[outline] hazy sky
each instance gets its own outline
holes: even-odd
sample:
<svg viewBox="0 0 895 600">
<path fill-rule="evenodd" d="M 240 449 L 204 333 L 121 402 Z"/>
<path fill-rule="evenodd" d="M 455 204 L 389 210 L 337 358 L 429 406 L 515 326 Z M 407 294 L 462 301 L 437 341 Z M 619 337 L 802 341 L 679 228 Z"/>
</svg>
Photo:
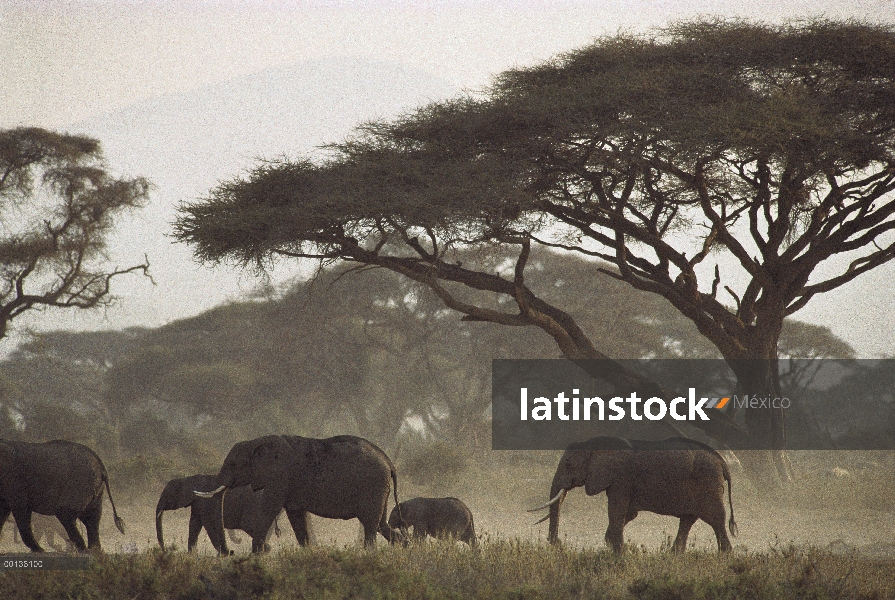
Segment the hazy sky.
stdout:
<svg viewBox="0 0 895 600">
<path fill-rule="evenodd" d="M 205 173 L 181 187 L 167 180 L 163 164 L 142 166 L 127 161 L 152 155 L 153 147 L 129 154 L 138 139 L 128 140 L 125 116 L 153 110 L 180 110 L 191 98 L 251 82 L 253 74 L 270 73 L 296 65 L 324 64 L 338 57 L 375 62 L 404 70 L 372 117 L 413 106 L 459 90 L 483 88 L 493 75 L 507 68 L 535 63 L 621 29 L 640 31 L 675 20 L 704 16 L 741 17 L 772 21 L 820 16 L 895 21 L 895 3 L 891 0 L 843 1 L 829 0 L 678 1 L 520 2 L 364 2 L 332 1 L 302 2 L 69 2 L 61 1 L 29 2 L 0 0 L 0 128 L 27 125 L 89 133 L 103 141 L 110 163 L 132 175 L 149 174 L 159 187 L 146 214 L 129 223 L 112 253 L 123 262 L 142 256 L 144 235 L 158 286 L 137 282 L 117 287 L 122 303 L 104 315 L 47 313 L 40 316 L 39 328 L 98 328 L 142 324 L 154 326 L 198 312 L 252 288 L 257 281 L 227 269 L 213 271 L 190 263 L 188 248 L 170 246 L 166 228 L 177 202 L 194 198 L 221 178 L 236 175 L 255 152 L 293 151 L 274 147 L 271 141 L 240 145 L 238 157 L 222 159 Z M 890 292 L 878 293 L 880 277 L 892 277 L 894 269 L 873 280 L 866 278 L 799 313 L 800 318 L 828 325 L 867 355 L 893 351 L 895 303 Z M 326 121 L 305 142 L 316 144 L 342 137 L 355 117 L 370 118 L 361 106 Z M 427 81 L 418 98 L 401 91 L 414 81 Z M 865 309 L 860 320 L 842 318 L 857 303 Z M 279 115 L 253 115 L 275 126 Z M 376 89 L 362 91 L 374 105 Z M 870 327 L 871 320 L 885 325 Z"/>
<path fill-rule="evenodd" d="M 892 0 L 739 0 L 645 1 L 603 0 L 591 2 L 536 1 L 520 2 L 388 2 L 340 1 L 294 2 L 142 2 L 119 0 L 80 2 L 57 0 L 38 2 L 6 0 L 0 4 L 0 51 L 3 58 L 0 127 L 28 123 L 58 128 L 151 97 L 190 89 L 268 68 L 333 55 L 348 55 L 393 60 L 430 72 L 467 88 L 486 85 L 491 75 L 512 66 L 532 63 L 584 44 L 596 36 L 624 28 L 637 30 L 699 15 L 737 16 L 773 21 L 819 15 L 891 20 L 895 11 Z"/>
</svg>

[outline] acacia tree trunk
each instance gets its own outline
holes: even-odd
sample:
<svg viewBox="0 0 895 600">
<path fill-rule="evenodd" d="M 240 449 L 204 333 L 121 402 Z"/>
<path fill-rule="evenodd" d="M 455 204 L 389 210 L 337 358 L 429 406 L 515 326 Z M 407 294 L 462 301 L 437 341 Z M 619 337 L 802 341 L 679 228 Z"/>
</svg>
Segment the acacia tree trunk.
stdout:
<svg viewBox="0 0 895 600">
<path fill-rule="evenodd" d="M 786 426 L 784 409 L 772 407 L 771 400 L 783 396 L 779 379 L 779 367 L 777 353 L 777 336 L 772 336 L 761 343 L 751 354 L 756 358 L 744 359 L 727 359 L 728 364 L 737 378 L 737 394 L 740 399 L 755 398 L 760 402 L 767 398 L 767 406 L 760 408 L 744 408 L 744 422 L 755 449 L 737 453 L 747 471 L 764 487 L 778 487 L 792 480 L 791 466 L 786 453 Z"/>
</svg>

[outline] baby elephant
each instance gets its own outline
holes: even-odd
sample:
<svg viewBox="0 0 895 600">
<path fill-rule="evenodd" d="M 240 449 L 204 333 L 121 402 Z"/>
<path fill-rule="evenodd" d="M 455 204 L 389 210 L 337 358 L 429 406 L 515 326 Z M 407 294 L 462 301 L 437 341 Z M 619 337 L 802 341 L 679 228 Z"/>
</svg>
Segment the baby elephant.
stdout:
<svg viewBox="0 0 895 600">
<path fill-rule="evenodd" d="M 225 496 L 218 494 L 211 498 L 196 497 L 195 490 L 205 491 L 214 489 L 217 485 L 216 477 L 212 475 L 196 475 L 189 477 L 173 479 L 167 483 L 157 504 L 156 515 L 157 538 L 161 548 L 165 549 L 162 526 L 162 516 L 165 511 L 191 507 L 191 514 L 189 524 L 188 551 L 192 552 L 196 545 L 201 529 L 205 529 L 214 548 L 221 554 L 230 554 L 224 535 L 224 530 L 238 529 L 244 531 L 254 538 L 263 537 L 265 550 L 269 550 L 268 541 L 277 524 L 266 531 L 261 531 L 257 516 L 258 508 L 262 500 L 263 491 L 253 492 L 250 486 L 238 487 L 228 491 Z M 239 543 L 230 533 L 232 541 Z M 221 505 L 223 498 L 223 512 Z"/>
<path fill-rule="evenodd" d="M 440 498 L 428 498 L 418 497 L 401 503 L 393 509 L 388 520 L 389 527 L 404 529 L 414 526 L 413 536 L 416 539 L 423 539 L 428 535 L 439 539 L 456 538 L 472 546 L 476 544 L 473 516 L 468 507 L 460 500 L 454 497 Z"/>
</svg>

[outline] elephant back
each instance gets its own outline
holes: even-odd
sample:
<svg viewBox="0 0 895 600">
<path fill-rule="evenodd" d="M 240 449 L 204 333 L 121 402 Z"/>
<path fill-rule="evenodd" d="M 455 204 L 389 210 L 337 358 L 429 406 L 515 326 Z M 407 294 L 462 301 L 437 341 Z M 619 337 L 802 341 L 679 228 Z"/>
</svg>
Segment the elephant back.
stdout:
<svg viewBox="0 0 895 600">
<path fill-rule="evenodd" d="M 54 514 L 61 509 L 69 509 L 79 513 L 101 496 L 103 483 L 106 476 L 105 469 L 102 463 L 92 450 L 80 444 L 59 440 L 44 443 L 16 442 L 16 457 L 21 475 L 23 487 L 27 490 L 28 502 L 33 511 L 43 514 Z"/>
<path fill-rule="evenodd" d="M 309 445 L 306 451 L 307 456 L 311 463 L 321 468 L 336 462 L 342 462 L 366 467 L 367 469 L 384 473 L 388 476 L 394 468 L 388 456 L 378 446 L 360 437 L 343 435 L 330 438 L 315 440 L 316 443 Z"/>
<path fill-rule="evenodd" d="M 385 521 L 385 507 L 392 484 L 397 482 L 394 467 L 385 453 L 371 442 L 359 437 L 343 435 L 324 439 L 290 437 L 286 439 L 296 452 L 297 461 L 289 474 L 300 503 L 310 512 L 326 518 L 351 518 L 365 516 L 369 521 L 381 515 Z"/>
</svg>

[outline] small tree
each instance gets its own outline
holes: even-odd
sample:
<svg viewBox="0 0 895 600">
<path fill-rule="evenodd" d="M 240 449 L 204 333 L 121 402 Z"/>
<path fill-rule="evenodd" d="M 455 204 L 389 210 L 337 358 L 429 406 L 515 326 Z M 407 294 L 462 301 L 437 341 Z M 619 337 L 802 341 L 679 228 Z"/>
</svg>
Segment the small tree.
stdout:
<svg viewBox="0 0 895 600">
<path fill-rule="evenodd" d="M 245 178 L 221 184 L 206 200 L 182 208 L 177 237 L 194 245 L 199 258 L 260 265 L 276 256 L 340 259 L 390 269 L 430 286 L 446 305 L 472 320 L 542 328 L 570 359 L 606 358 L 568 312 L 531 291 L 525 279 L 532 244 L 558 248 L 611 263 L 593 262 L 593 271 L 666 298 L 716 346 L 737 376 L 740 394 L 779 395 L 777 361 L 782 323 L 817 295 L 837 288 L 895 257 L 895 200 L 895 29 L 885 26 L 825 21 L 779 26 L 731 22 L 697 22 L 672 26 L 652 37 L 615 36 L 537 67 L 503 73 L 486 97 L 430 105 L 399 121 L 362 126 L 355 139 L 333 147 L 329 160 L 261 164 Z M 721 415 L 700 424 L 711 435 L 778 451 L 786 446 L 782 410 L 748 412 L 746 433 Z M 487 249 L 496 245 L 517 249 L 515 263 L 498 272 L 456 260 L 457 248 Z M 510 300 L 501 310 L 474 303 L 463 288 L 493 292 Z M 630 383 L 629 373 L 602 370 L 599 374 L 614 383 Z M 846 266 L 830 276 L 839 258 Z M 705 263 L 723 254 L 728 262 Z M 786 477 L 784 459 L 776 465 Z"/>
<path fill-rule="evenodd" d="M 106 237 L 113 227 L 115 217 L 128 209 L 141 206 L 147 195 L 149 184 L 144 178 L 116 179 L 107 172 L 101 157 L 99 142 L 90 138 L 56 133 L 37 128 L 17 128 L 0 131 L 0 339 L 6 336 L 11 321 L 29 310 L 41 307 L 79 308 L 86 309 L 109 304 L 113 299 L 109 292 L 112 279 L 120 275 L 140 271 L 147 275 L 148 263 L 110 270 L 102 268 Z"/>
</svg>

